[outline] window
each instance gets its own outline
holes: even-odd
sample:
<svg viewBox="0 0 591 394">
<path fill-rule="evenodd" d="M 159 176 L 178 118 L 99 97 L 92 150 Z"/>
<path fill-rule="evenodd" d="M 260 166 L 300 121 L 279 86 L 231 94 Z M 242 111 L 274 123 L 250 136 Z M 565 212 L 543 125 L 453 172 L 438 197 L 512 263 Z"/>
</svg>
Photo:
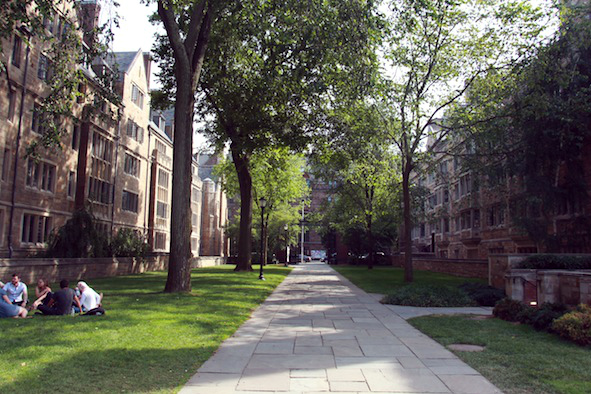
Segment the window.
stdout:
<svg viewBox="0 0 591 394">
<path fill-rule="evenodd" d="M 191 238 L 191 250 L 193 251 L 197 251 L 198 245 L 198 238 L 192 237 Z"/>
<path fill-rule="evenodd" d="M 75 150 L 79 150 L 80 136 L 80 126 L 78 125 L 74 125 L 73 128 L 72 133 L 71 148 Z"/>
<path fill-rule="evenodd" d="M 156 212 L 157 217 L 165 219 L 169 218 L 168 217 L 168 204 L 165 203 L 160 201 L 157 201 Z"/>
<path fill-rule="evenodd" d="M 505 215 L 504 208 L 500 205 L 495 205 L 487 209 L 487 223 L 489 227 L 498 226 L 504 224 L 505 220 Z"/>
<path fill-rule="evenodd" d="M 124 172 L 135 177 L 139 177 L 139 171 L 140 163 L 139 159 L 136 158 L 126 153 L 125 155 L 124 168 Z"/>
<path fill-rule="evenodd" d="M 192 202 L 195 203 L 199 202 L 199 189 L 198 189 L 194 187 L 192 189 Z"/>
<path fill-rule="evenodd" d="M 122 210 L 123 210 L 136 213 L 138 212 L 138 194 L 133 193 L 125 190 L 123 190 L 122 193 Z"/>
<path fill-rule="evenodd" d="M 29 187 L 38 189 L 44 191 L 53 192 L 54 190 L 56 166 L 52 164 L 40 161 L 35 162 L 33 159 L 29 159 L 27 163 L 26 185 Z"/>
<path fill-rule="evenodd" d="M 155 234 L 155 238 L 154 249 L 158 250 L 162 250 L 166 249 L 166 233 L 156 232 Z"/>
<path fill-rule="evenodd" d="M 1 177 L 2 181 L 7 181 L 8 179 L 8 175 L 10 167 L 10 149 L 6 148 L 4 150 L 4 154 L 2 160 L 2 168 Z M 0 226 L 2 225 L 0 222 Z"/>
<path fill-rule="evenodd" d="M 449 201 L 449 191 L 448 189 L 444 189 L 443 192 L 443 199 L 444 203 L 448 203 Z"/>
<path fill-rule="evenodd" d="M 132 83 L 131 101 L 141 108 L 143 108 L 144 94 L 139 88 L 137 85 L 133 84 Z"/>
<path fill-rule="evenodd" d="M 13 89 L 9 89 L 8 94 L 8 103 L 7 120 L 11 122 L 13 122 L 15 113 L 16 103 L 16 91 Z"/>
<path fill-rule="evenodd" d="M 112 174 L 113 142 L 95 131 L 92 137 L 91 162 L 91 168 L 89 180 L 89 191 L 88 198 L 92 201 L 104 204 L 110 204 L 112 201 L 112 185 L 110 182 Z"/>
<path fill-rule="evenodd" d="M 47 241 L 52 230 L 52 222 L 51 217 L 31 214 L 24 214 L 23 216 L 21 240 L 24 243 L 43 243 Z"/>
<path fill-rule="evenodd" d="M 22 39 L 17 35 L 15 35 L 14 38 L 11 63 L 15 66 L 15 67 L 20 68 L 21 59 L 22 45 Z"/>
<path fill-rule="evenodd" d="M 75 196 L 76 182 L 76 173 L 72 171 L 69 172 L 68 181 L 68 186 L 67 195 L 72 198 Z"/>
<path fill-rule="evenodd" d="M 45 81 L 46 83 L 49 79 L 49 61 L 46 55 L 41 54 L 39 58 L 38 71 L 37 75 L 39 79 Z"/>
<path fill-rule="evenodd" d="M 443 221 L 444 224 L 443 225 L 444 233 L 449 233 L 450 231 L 450 223 L 449 218 L 444 218 Z"/>
<path fill-rule="evenodd" d="M 471 178 L 469 174 L 468 174 L 461 177 L 460 176 L 459 186 L 459 190 L 460 196 L 464 196 L 470 194 L 471 192 L 472 187 Z"/>
<path fill-rule="evenodd" d="M 127 128 L 127 135 L 131 138 L 141 143 L 143 142 L 143 128 L 139 127 L 133 120 L 129 119 L 128 121 Z"/>
<path fill-rule="evenodd" d="M 166 145 L 162 142 L 158 140 L 156 140 L 155 147 L 156 145 L 156 149 L 159 155 L 166 155 Z"/>
<path fill-rule="evenodd" d="M 193 227 L 197 227 L 198 225 L 198 215 L 196 213 L 192 213 L 192 225 Z"/>
<path fill-rule="evenodd" d="M 169 180 L 169 173 L 161 169 L 159 169 L 158 176 L 158 186 L 165 188 L 168 188 Z"/>
<path fill-rule="evenodd" d="M 44 127 L 42 123 L 43 123 L 43 119 L 41 111 L 41 107 L 40 105 L 36 103 L 33 108 L 32 115 L 32 119 L 31 128 L 32 132 L 39 134 L 43 134 L 44 130 L 43 132 Z"/>
</svg>

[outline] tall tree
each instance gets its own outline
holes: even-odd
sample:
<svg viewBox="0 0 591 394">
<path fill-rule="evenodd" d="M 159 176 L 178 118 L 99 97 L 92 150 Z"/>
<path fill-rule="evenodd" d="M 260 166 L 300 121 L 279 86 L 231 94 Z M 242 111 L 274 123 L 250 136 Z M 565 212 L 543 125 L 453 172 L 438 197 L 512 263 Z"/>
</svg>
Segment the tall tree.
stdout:
<svg viewBox="0 0 591 394">
<path fill-rule="evenodd" d="M 403 231 L 405 282 L 413 281 L 412 256 L 412 238 L 411 173 L 420 170 L 421 163 L 430 157 L 430 153 L 437 149 L 453 129 L 446 123 L 440 121 L 446 110 L 454 106 L 465 104 L 466 93 L 476 80 L 485 74 L 510 70 L 513 65 L 533 53 L 545 27 L 540 21 L 543 14 L 528 1 L 508 0 L 443 0 L 429 1 L 407 0 L 394 0 L 390 2 L 391 14 L 389 41 L 385 57 L 392 67 L 389 77 L 391 90 L 385 97 L 383 114 L 386 128 L 400 153 L 400 168 L 402 176 L 403 204 Z M 432 143 L 427 146 L 427 138 L 432 138 Z"/>
<path fill-rule="evenodd" d="M 287 224 L 290 228 L 297 223 L 299 216 L 299 202 L 308 196 L 309 192 L 303 173 L 305 162 L 303 156 L 292 152 L 283 146 L 282 148 L 269 148 L 263 151 L 258 151 L 252 155 L 250 165 L 250 172 L 252 179 L 252 185 L 253 199 L 256 205 L 255 217 L 260 223 L 261 209 L 258 201 L 263 197 L 266 201 L 266 205 L 262 219 L 262 227 L 266 229 L 271 225 L 273 238 L 286 237 L 282 228 Z M 234 163 L 228 160 L 219 164 L 215 171 L 224 178 L 224 188 L 229 196 L 240 196 L 240 185 Z M 263 249 L 261 255 L 261 260 L 266 263 L 269 240 L 269 233 L 265 231 L 266 235 L 263 241 Z M 273 244 L 277 243 L 275 238 Z M 288 232 L 293 235 L 293 231 Z"/>
<path fill-rule="evenodd" d="M 535 241 L 539 250 L 547 252 L 576 251 L 588 249 L 591 244 L 591 221 L 582 208 L 589 202 L 584 159 L 589 146 L 591 114 L 591 47 L 588 38 L 591 32 L 591 24 L 586 16 L 591 10 L 589 3 L 561 9 L 562 23 L 551 41 L 532 58 L 520 63 L 511 77 L 499 82 L 499 75 L 491 75 L 481 79 L 471 88 L 468 100 L 472 106 L 483 101 L 482 97 L 496 97 L 488 106 L 478 106 L 478 117 L 491 119 L 490 122 L 477 124 L 465 130 L 464 139 L 474 147 L 474 153 L 465 156 L 468 167 L 488 180 L 488 187 L 494 187 L 495 193 L 504 192 L 512 222 L 524 229 L 529 238 Z M 453 112 L 457 124 L 472 115 L 462 107 Z"/>
<path fill-rule="evenodd" d="M 331 97 L 336 97 L 340 90 L 364 89 L 373 72 L 375 55 L 373 45 L 377 37 L 376 5 L 373 1 L 357 0 L 344 2 L 335 0 L 287 1 L 262 0 L 237 4 L 226 12 L 222 23 L 216 24 L 211 45 L 211 53 L 204 68 L 201 86 L 202 98 L 199 102 L 203 114 L 214 114 L 215 118 L 209 120 L 207 129 L 218 144 L 229 144 L 240 187 L 240 232 L 237 270 L 251 270 L 252 187 L 251 158 L 257 151 L 272 146 L 288 146 L 297 150 L 305 146 L 322 121 L 322 112 Z"/>
<path fill-rule="evenodd" d="M 166 36 L 161 36 L 156 51 L 156 55 L 164 69 L 161 75 L 164 88 L 161 94 L 155 96 L 155 101 L 161 105 L 174 102 L 174 120 L 175 124 L 174 141 L 171 219 L 171 239 L 168 274 L 165 292 L 186 292 L 191 290 L 191 253 L 190 236 L 191 232 L 190 211 L 192 150 L 195 97 L 213 22 L 223 2 L 210 0 L 157 0 L 158 18 L 165 28 Z"/>
<path fill-rule="evenodd" d="M 356 101 L 335 109 L 329 118 L 332 126 L 326 136 L 325 143 L 316 143 L 312 161 L 313 170 L 317 177 L 330 185 L 334 185 L 331 189 L 333 195 L 324 216 L 330 222 L 329 226 L 334 227 L 343 235 L 354 229 L 361 228 L 367 239 L 368 269 L 372 269 L 375 263 L 375 242 L 376 224 L 386 232 L 396 225 L 396 217 L 398 213 L 396 201 L 399 181 L 396 172 L 396 159 L 392 147 L 383 142 L 387 140 L 380 115 L 375 106 L 361 101 Z"/>
</svg>

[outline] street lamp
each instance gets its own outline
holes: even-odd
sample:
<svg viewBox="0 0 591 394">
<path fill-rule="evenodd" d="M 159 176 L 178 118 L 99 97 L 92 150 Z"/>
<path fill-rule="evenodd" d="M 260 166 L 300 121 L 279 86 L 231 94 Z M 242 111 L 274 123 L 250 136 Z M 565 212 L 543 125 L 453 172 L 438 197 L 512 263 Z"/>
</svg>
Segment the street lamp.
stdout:
<svg viewBox="0 0 591 394">
<path fill-rule="evenodd" d="M 267 200 L 263 197 L 262 196 L 259 200 L 259 205 L 261 209 L 261 236 L 260 259 L 260 271 L 259 280 L 265 280 L 263 273 L 264 257 L 264 239 L 265 233 L 264 235 L 265 230 L 264 221 L 264 210 L 266 206 Z"/>
<path fill-rule="evenodd" d="M 304 224 L 305 218 L 304 213 L 305 205 L 305 201 L 306 200 L 302 199 L 302 211 L 301 230 L 301 239 L 300 262 L 303 266 L 304 260 Z"/>
<path fill-rule="evenodd" d="M 285 266 L 288 267 L 289 265 L 290 246 L 289 245 L 289 235 L 288 231 L 289 229 L 289 225 L 285 223 L 284 227 L 286 239 L 286 261 Z"/>
</svg>

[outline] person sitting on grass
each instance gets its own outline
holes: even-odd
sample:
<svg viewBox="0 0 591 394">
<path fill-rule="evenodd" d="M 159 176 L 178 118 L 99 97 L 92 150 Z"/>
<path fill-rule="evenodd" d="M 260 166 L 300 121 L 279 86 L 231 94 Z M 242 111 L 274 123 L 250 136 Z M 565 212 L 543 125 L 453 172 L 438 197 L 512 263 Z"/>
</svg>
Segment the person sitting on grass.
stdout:
<svg viewBox="0 0 591 394">
<path fill-rule="evenodd" d="M 84 281 L 79 281 L 77 287 L 80 292 L 80 302 L 82 306 L 82 311 L 87 312 L 101 306 L 101 301 L 102 297 Z M 78 312 L 76 308 L 74 312 Z"/>
<path fill-rule="evenodd" d="M 32 304 L 31 310 L 35 310 L 42 304 L 47 305 L 52 297 L 51 289 L 48 285 L 48 282 L 42 278 L 37 281 L 37 285 L 35 291 L 36 301 Z"/>
<path fill-rule="evenodd" d="M 73 289 L 69 288 L 69 281 L 65 279 L 60 281 L 60 290 L 54 293 L 51 300 L 48 305 L 41 305 L 37 308 L 45 315 L 68 315 L 72 313 L 73 302 L 81 310 L 81 307 L 80 301 Z"/>
<path fill-rule="evenodd" d="M 13 305 L 8 296 L 6 291 L 4 289 L 5 286 L 3 282 L 0 282 L 0 318 L 10 317 L 17 318 L 25 318 L 27 315 L 27 310 L 24 308 L 17 305 Z"/>
<path fill-rule="evenodd" d="M 13 305 L 25 307 L 28 301 L 28 296 L 27 287 L 24 283 L 20 281 L 19 275 L 15 273 L 12 276 L 11 282 L 6 284 L 4 287 L 8 297 Z"/>
</svg>

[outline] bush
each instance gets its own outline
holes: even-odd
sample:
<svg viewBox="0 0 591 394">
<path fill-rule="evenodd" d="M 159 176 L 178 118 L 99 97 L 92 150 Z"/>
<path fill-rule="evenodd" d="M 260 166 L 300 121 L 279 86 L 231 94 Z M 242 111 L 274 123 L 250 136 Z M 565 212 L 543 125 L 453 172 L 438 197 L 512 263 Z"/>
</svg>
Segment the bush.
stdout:
<svg viewBox="0 0 591 394">
<path fill-rule="evenodd" d="M 526 318 L 524 315 L 527 307 L 525 305 L 518 301 L 506 298 L 498 302 L 495 306 L 493 310 L 493 315 L 501 319 L 509 321 L 516 322 Z"/>
<path fill-rule="evenodd" d="M 382 303 L 388 304 L 423 307 L 452 307 L 475 306 L 475 302 L 464 292 L 454 287 L 430 285 L 408 285 L 396 290 L 396 291 L 387 295 L 383 298 Z"/>
<path fill-rule="evenodd" d="M 121 228 L 113 238 L 110 244 L 111 254 L 116 257 L 138 257 L 142 258 L 146 256 L 149 251 L 149 245 L 145 242 L 144 237 L 140 235 L 134 230 L 127 228 Z"/>
<path fill-rule="evenodd" d="M 518 266 L 518 268 L 527 269 L 559 269 L 570 270 L 591 269 L 591 257 L 585 256 L 554 255 L 551 254 L 543 254 L 539 255 L 535 255 L 529 256 L 522 262 Z"/>
<path fill-rule="evenodd" d="M 72 218 L 67 221 L 62 227 L 52 233 L 48 242 L 48 249 L 42 254 L 46 257 L 59 258 L 83 258 L 104 257 L 109 255 L 109 251 L 108 238 L 106 234 L 98 229 L 96 225 L 96 220 L 90 212 L 83 210 L 74 211 Z"/>
<path fill-rule="evenodd" d="M 561 336 L 583 346 L 591 345 L 591 308 L 587 305 L 580 305 L 575 311 L 565 314 L 553 322 L 552 326 L 552 330 Z"/>
<path fill-rule="evenodd" d="M 552 325 L 553 321 L 559 318 L 569 311 L 566 305 L 559 303 L 543 303 L 538 309 L 532 308 L 534 311 L 528 324 L 530 324 L 537 330 L 550 330 Z"/>
<path fill-rule="evenodd" d="M 503 290 L 494 287 L 479 283 L 475 282 L 467 282 L 459 286 L 459 289 L 463 291 L 469 295 L 471 299 L 475 301 L 478 305 L 483 306 L 495 306 L 497 302 L 504 298 L 505 294 Z"/>
</svg>

